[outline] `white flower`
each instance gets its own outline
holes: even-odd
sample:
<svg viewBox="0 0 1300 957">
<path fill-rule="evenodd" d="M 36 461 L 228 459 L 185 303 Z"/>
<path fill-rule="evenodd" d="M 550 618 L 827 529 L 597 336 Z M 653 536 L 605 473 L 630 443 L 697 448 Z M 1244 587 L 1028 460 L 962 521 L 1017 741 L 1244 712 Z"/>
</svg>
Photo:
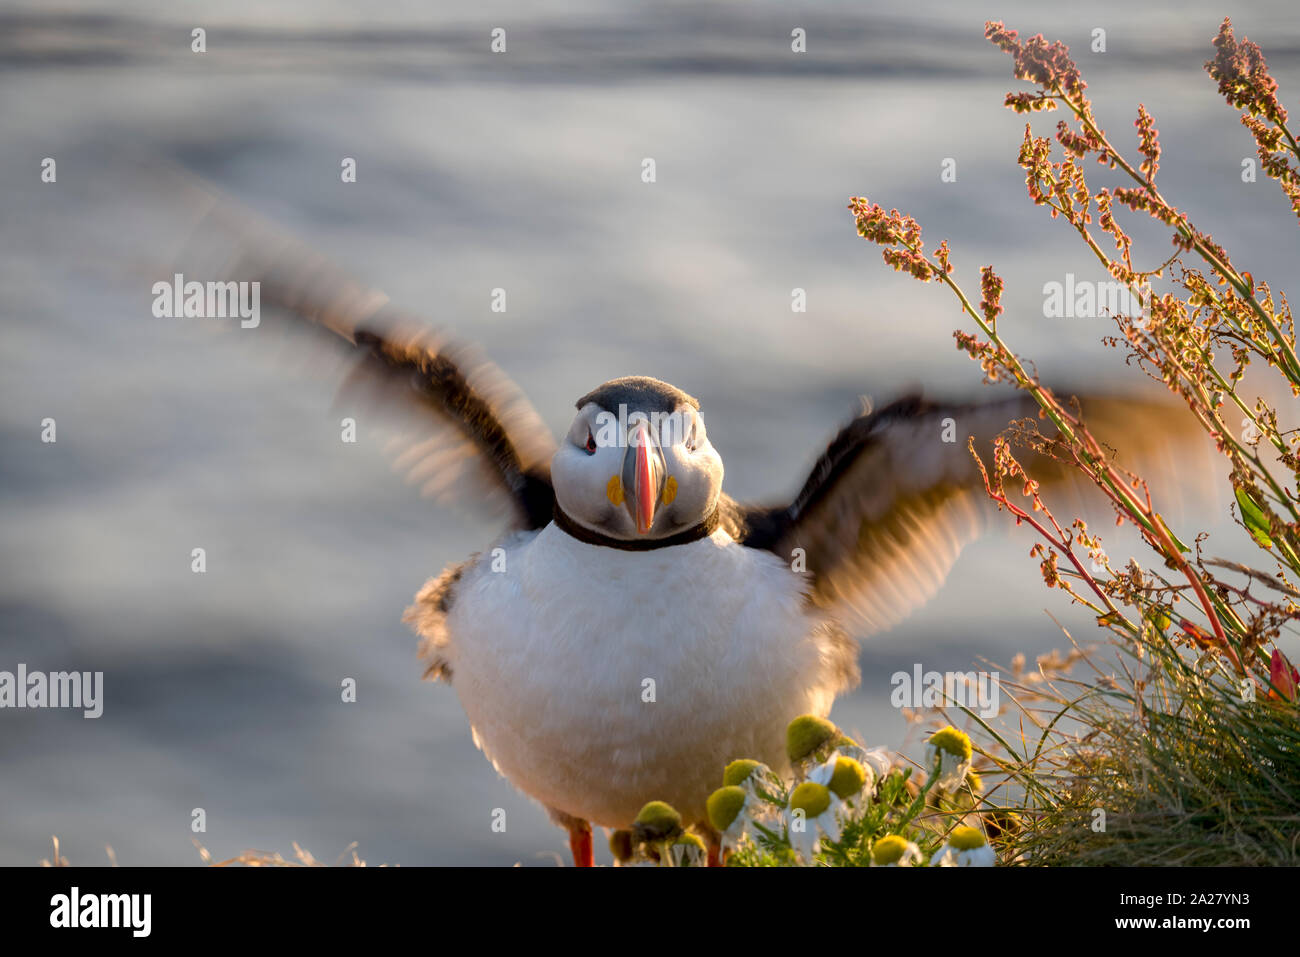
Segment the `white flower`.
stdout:
<svg viewBox="0 0 1300 957">
<path fill-rule="evenodd" d="M 787 832 L 791 845 L 805 861 L 811 861 L 819 846 L 823 835 L 831 841 L 838 841 L 842 832 L 839 814 L 841 800 L 825 785 L 812 781 L 805 781 L 792 791 L 787 817 Z"/>
<path fill-rule="evenodd" d="M 787 727 L 787 756 L 801 780 L 812 765 L 823 759 L 836 740 L 842 737 L 835 725 L 826 719 L 812 714 L 805 714 L 794 719 Z"/>
<path fill-rule="evenodd" d="M 994 866 L 996 862 L 996 854 L 988 843 L 983 833 L 976 828 L 961 826 L 954 829 L 949 835 L 947 843 L 937 852 L 931 862 L 932 866 L 951 867 L 979 867 Z"/>
<path fill-rule="evenodd" d="M 922 854 L 916 844 L 896 835 L 890 835 L 879 839 L 873 844 L 871 866 L 876 867 L 891 867 L 914 866 L 920 863 Z"/>
<path fill-rule="evenodd" d="M 712 793 L 706 802 L 706 809 L 710 824 L 719 832 L 721 845 L 724 851 L 734 849 L 744 840 L 751 817 L 750 808 L 757 800 L 740 785 L 727 785 Z"/>
<path fill-rule="evenodd" d="M 707 860 L 707 849 L 702 839 L 694 834 L 686 833 L 672 844 L 669 849 L 672 865 L 678 867 L 704 867 Z"/>
<path fill-rule="evenodd" d="M 814 767 L 809 771 L 808 780 L 826 787 L 832 794 L 851 809 L 855 811 L 865 806 L 864 792 L 870 794 L 874 786 L 872 772 L 856 760 L 836 751 L 824 762 Z"/>
<path fill-rule="evenodd" d="M 813 766 L 807 776 L 807 780 L 817 783 L 829 788 L 840 754 L 837 752 L 832 754 L 825 762 Z"/>
<path fill-rule="evenodd" d="M 973 751 L 969 736 L 950 726 L 938 731 L 928 739 L 926 753 L 926 769 L 933 773 L 937 761 L 939 765 L 935 785 L 942 790 L 953 791 L 960 787 L 971 768 Z"/>
<path fill-rule="evenodd" d="M 839 754 L 855 760 L 871 773 L 875 785 L 881 783 L 892 769 L 893 762 L 889 752 L 884 747 L 876 747 L 867 749 L 855 743 L 846 741 L 837 745 L 836 749 Z"/>
<path fill-rule="evenodd" d="M 745 816 L 750 821 L 756 821 L 770 827 L 775 827 L 785 803 L 786 787 L 779 777 L 765 764 L 747 758 L 730 762 L 724 772 L 723 786 L 740 786 L 748 796 L 745 807 Z"/>
<path fill-rule="evenodd" d="M 856 757 L 863 766 L 871 769 L 877 782 L 883 781 L 889 774 L 894 763 L 888 751 L 882 746 L 869 749 L 857 749 L 862 752 L 860 756 L 850 754 L 851 757 Z"/>
</svg>

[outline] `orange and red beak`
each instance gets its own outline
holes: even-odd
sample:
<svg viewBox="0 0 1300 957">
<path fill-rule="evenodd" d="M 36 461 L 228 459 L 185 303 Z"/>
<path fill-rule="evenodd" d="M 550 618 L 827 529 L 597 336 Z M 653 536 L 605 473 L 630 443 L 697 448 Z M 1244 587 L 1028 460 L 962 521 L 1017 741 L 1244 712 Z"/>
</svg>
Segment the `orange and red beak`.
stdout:
<svg viewBox="0 0 1300 957">
<path fill-rule="evenodd" d="M 647 534 L 652 526 L 665 481 L 666 466 L 661 452 L 654 440 L 647 422 L 639 420 L 629 430 L 629 446 L 624 457 L 622 481 L 625 493 L 625 505 L 634 521 L 639 534 Z"/>
</svg>

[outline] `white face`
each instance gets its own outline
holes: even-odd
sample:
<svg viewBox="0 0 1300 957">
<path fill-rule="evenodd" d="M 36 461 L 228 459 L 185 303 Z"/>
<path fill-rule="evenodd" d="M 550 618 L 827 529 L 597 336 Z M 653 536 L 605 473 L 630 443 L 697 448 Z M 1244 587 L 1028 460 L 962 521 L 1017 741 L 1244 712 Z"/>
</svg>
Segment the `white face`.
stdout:
<svg viewBox="0 0 1300 957">
<path fill-rule="evenodd" d="M 591 402 L 578 411 L 566 438 L 552 460 L 551 475 L 558 505 L 567 515 L 585 527 L 611 537 L 630 540 L 664 538 L 698 524 L 714 510 L 720 494 L 723 475 L 722 460 L 709 442 L 701 415 L 690 405 L 679 406 L 670 416 L 629 410 L 622 420 Z"/>
</svg>

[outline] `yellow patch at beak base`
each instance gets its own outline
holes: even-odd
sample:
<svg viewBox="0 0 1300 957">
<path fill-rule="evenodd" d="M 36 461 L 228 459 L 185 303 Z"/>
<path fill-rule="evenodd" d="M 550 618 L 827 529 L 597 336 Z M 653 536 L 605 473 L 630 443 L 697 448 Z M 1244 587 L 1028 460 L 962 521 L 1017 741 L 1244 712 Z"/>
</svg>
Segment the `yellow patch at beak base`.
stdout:
<svg viewBox="0 0 1300 957">
<path fill-rule="evenodd" d="M 618 506 L 622 505 L 624 501 L 624 494 L 619 475 L 612 475 L 607 485 L 607 498 L 613 505 Z"/>
<path fill-rule="evenodd" d="M 669 476 L 665 484 L 661 498 L 662 504 L 667 505 L 672 503 L 675 498 L 677 491 L 677 483 L 675 477 Z"/>
</svg>

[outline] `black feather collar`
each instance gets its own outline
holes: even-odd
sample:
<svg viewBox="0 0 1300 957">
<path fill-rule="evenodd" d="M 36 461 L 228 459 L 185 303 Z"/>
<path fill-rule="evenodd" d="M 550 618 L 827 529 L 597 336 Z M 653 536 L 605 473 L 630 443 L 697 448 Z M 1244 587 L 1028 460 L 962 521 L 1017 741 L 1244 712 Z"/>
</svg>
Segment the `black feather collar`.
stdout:
<svg viewBox="0 0 1300 957">
<path fill-rule="evenodd" d="M 605 535 L 582 526 L 564 512 L 557 503 L 553 511 L 554 524 L 571 537 L 588 544 L 630 551 L 645 551 L 686 544 L 709 536 L 719 527 L 719 515 L 717 507 L 704 519 L 695 525 L 665 538 L 628 540 Z"/>
</svg>

